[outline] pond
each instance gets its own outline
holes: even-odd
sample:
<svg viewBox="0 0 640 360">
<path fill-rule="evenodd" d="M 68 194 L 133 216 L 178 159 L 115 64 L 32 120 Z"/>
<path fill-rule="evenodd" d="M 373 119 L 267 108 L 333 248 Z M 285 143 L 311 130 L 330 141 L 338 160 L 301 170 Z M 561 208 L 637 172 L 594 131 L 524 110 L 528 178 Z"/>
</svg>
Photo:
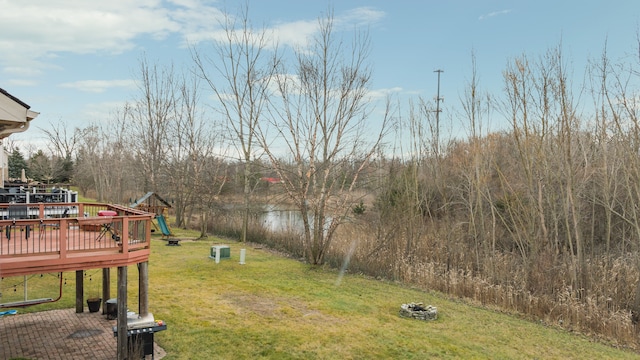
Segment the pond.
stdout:
<svg viewBox="0 0 640 360">
<path fill-rule="evenodd" d="M 278 205 L 267 204 L 262 206 L 262 211 L 257 213 L 258 220 L 266 230 L 273 232 L 302 232 L 304 226 L 302 216 L 299 210 L 288 208 Z"/>
<path fill-rule="evenodd" d="M 301 234 L 304 228 L 303 220 L 300 211 L 290 206 L 286 206 L 278 204 L 264 204 L 262 205 L 254 205 L 251 210 L 250 223 L 261 226 L 267 231 L 275 233 L 293 232 Z M 242 205 L 237 205 L 227 205 L 223 207 L 224 211 L 229 215 L 236 219 L 241 219 L 242 215 Z M 327 229 L 333 217 L 326 217 L 325 222 Z M 313 215 L 309 215 L 309 221 L 311 226 L 313 226 Z"/>
</svg>

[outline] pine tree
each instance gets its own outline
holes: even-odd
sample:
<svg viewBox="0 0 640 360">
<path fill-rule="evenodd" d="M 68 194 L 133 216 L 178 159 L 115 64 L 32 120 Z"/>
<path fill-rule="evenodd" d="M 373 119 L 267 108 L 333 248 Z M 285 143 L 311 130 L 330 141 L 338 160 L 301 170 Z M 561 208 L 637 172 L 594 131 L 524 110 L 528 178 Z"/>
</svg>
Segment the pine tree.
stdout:
<svg viewBox="0 0 640 360">
<path fill-rule="evenodd" d="M 24 157 L 20 151 L 18 147 L 15 147 L 12 152 L 8 159 L 9 177 L 15 179 L 21 178 L 22 170 L 25 169 L 26 175 L 28 178 L 30 175 L 30 173 L 28 165 Z"/>
</svg>

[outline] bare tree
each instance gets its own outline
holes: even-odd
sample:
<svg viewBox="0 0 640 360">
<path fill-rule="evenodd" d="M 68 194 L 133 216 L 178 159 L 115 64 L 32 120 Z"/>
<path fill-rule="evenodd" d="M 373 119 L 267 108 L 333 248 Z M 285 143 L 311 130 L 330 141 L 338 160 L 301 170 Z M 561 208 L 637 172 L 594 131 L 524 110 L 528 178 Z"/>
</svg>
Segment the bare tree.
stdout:
<svg viewBox="0 0 640 360">
<path fill-rule="evenodd" d="M 622 252 L 632 253 L 636 269 L 640 269 L 640 258 L 638 251 L 640 244 L 640 212 L 637 205 L 640 200 L 640 161 L 637 155 L 640 150 L 640 117 L 638 111 L 640 107 L 635 83 L 640 73 L 634 65 L 624 64 L 611 64 L 603 53 L 600 79 L 602 83 L 600 90 L 603 105 L 601 111 L 603 126 L 606 119 L 610 119 L 609 134 L 607 138 L 607 143 L 612 145 L 612 151 L 615 155 L 610 157 L 611 164 L 605 164 L 607 170 L 612 172 L 611 182 L 602 184 L 609 187 L 610 194 L 604 198 L 606 209 L 616 215 L 611 219 L 620 219 L 623 223 L 616 227 L 623 230 L 622 234 L 616 236 L 617 246 Z M 632 322 L 637 325 L 640 321 L 640 282 L 634 286 L 634 295 L 628 306 L 632 314 Z"/>
<path fill-rule="evenodd" d="M 72 132 L 65 122 L 60 121 L 49 129 L 45 128 L 39 128 L 46 135 L 48 142 L 48 146 L 51 153 L 61 158 L 72 158 L 80 140 L 80 131 L 78 128 L 74 128 Z"/>
<path fill-rule="evenodd" d="M 93 125 L 80 130 L 82 135 L 80 137 L 76 159 L 76 165 L 74 171 L 74 183 L 79 189 L 81 194 L 84 196 L 88 195 L 89 190 L 96 190 L 96 199 L 100 193 L 98 186 L 96 167 L 92 165 L 96 163 L 97 152 L 95 148 L 97 144 L 94 140 L 98 140 L 93 135 L 97 126 Z"/>
<path fill-rule="evenodd" d="M 81 130 L 80 141 L 78 145 L 78 152 L 74 178 L 77 186 L 79 187 L 83 196 L 87 196 L 90 189 L 95 190 L 96 194 L 95 196 L 98 201 L 104 201 L 104 190 L 100 178 L 101 177 L 100 168 L 102 148 L 101 143 L 105 140 L 101 137 L 99 125 L 90 125 Z"/>
<path fill-rule="evenodd" d="M 195 131 L 192 126 L 202 126 L 198 105 L 197 82 L 190 83 L 188 79 L 176 76 L 172 66 L 166 67 L 150 64 L 143 58 L 140 62 L 139 77 L 140 96 L 132 103 L 128 103 L 115 114 L 112 122 L 103 126 L 93 125 L 83 129 L 78 154 L 78 170 L 75 177 L 87 188 L 92 184 L 96 189 L 98 199 L 120 202 L 125 202 L 138 195 L 140 191 L 149 191 L 167 193 L 171 190 L 179 201 L 185 200 L 183 195 L 193 190 L 189 183 L 193 178 L 179 167 L 183 154 L 182 139 Z M 190 201 L 190 197 L 186 203 L 179 202 L 180 209 Z M 190 144 L 191 148 L 198 148 L 198 144 Z M 178 219 L 183 219 L 183 213 L 178 213 Z"/>
<path fill-rule="evenodd" d="M 126 106 L 123 113 L 126 118 L 126 130 L 130 137 L 130 143 L 131 149 L 135 149 L 139 163 L 140 176 L 144 183 L 143 190 L 148 191 L 160 192 L 161 188 L 166 185 L 166 173 L 162 172 L 167 155 L 173 142 L 168 139 L 175 135 L 170 130 L 176 116 L 176 106 L 177 86 L 173 66 L 162 67 L 156 64 L 150 64 L 144 57 L 140 62 L 139 81 L 140 97 L 132 104 Z"/>
<path fill-rule="evenodd" d="M 281 99 L 273 102 L 269 127 L 261 125 L 260 141 L 273 167 L 283 181 L 284 188 L 289 198 L 301 212 L 304 229 L 303 241 L 308 261 L 313 264 L 322 264 L 337 227 L 346 220 L 351 208 L 359 199 L 354 193 L 361 173 L 370 165 L 372 157 L 381 143 L 390 115 L 387 110 L 381 117 L 380 130 L 376 135 L 368 132 L 373 127 L 367 95 L 371 72 L 366 62 L 369 51 L 368 33 L 357 32 L 351 47 L 347 46 L 335 35 L 333 14 L 329 13 L 325 18 L 319 19 L 319 34 L 312 40 L 310 48 L 297 50 L 295 76 L 288 75 L 284 69 L 274 76 Z"/>
<path fill-rule="evenodd" d="M 488 189 L 488 182 L 493 164 L 492 154 L 489 150 L 490 142 L 483 140 L 484 134 L 483 119 L 490 119 L 491 102 L 489 96 L 481 94 L 479 77 L 477 70 L 475 53 L 472 51 L 472 73 L 461 99 L 461 104 L 464 116 L 468 122 L 470 163 L 463 173 L 466 183 L 466 196 L 462 196 L 460 202 L 465 204 L 468 211 L 469 236 L 473 241 L 473 246 L 476 263 L 476 268 L 480 268 L 485 258 L 493 261 L 492 255 L 495 251 L 496 216 L 494 207 L 485 205 L 493 203 L 491 192 Z"/>
<path fill-rule="evenodd" d="M 49 129 L 41 128 L 48 140 L 48 146 L 50 154 L 50 158 L 51 178 L 57 182 L 70 182 L 73 173 L 74 157 L 79 142 L 80 132 L 78 128 L 70 129 L 64 122 L 60 121 Z"/>
<path fill-rule="evenodd" d="M 250 207 L 252 167 L 252 157 L 256 158 L 256 130 L 268 100 L 268 91 L 275 68 L 276 54 L 267 52 L 269 41 L 266 30 L 255 30 L 249 22 L 247 7 L 238 19 L 227 16 L 222 26 L 224 31 L 223 38 L 214 44 L 216 56 L 207 56 L 199 51 L 193 50 L 193 58 L 200 73 L 215 94 L 219 104 L 217 108 L 224 118 L 232 144 L 236 149 L 244 168 L 243 185 L 243 196 L 244 208 L 241 241 L 246 241 Z"/>
<path fill-rule="evenodd" d="M 128 196 L 133 196 L 142 184 L 138 184 L 139 178 L 136 168 L 134 156 L 131 150 L 131 145 L 126 141 L 130 136 L 127 132 L 126 124 L 127 120 L 122 112 L 115 112 L 113 121 L 103 126 L 96 124 L 89 125 L 80 131 L 77 153 L 74 181 L 86 196 L 89 189 L 95 189 L 97 201 L 109 201 L 119 203 L 125 202 Z"/>
<path fill-rule="evenodd" d="M 187 227 L 191 212 L 198 211 L 201 215 L 201 238 L 207 237 L 206 218 L 212 201 L 219 193 L 227 177 L 220 175 L 224 170 L 223 162 L 217 161 L 223 148 L 221 144 L 217 124 L 211 119 L 207 119 L 200 105 L 199 94 L 199 82 L 197 78 L 189 78 L 185 76 L 180 82 L 179 89 L 180 95 L 176 104 L 176 121 L 171 131 L 175 134 L 175 145 L 170 149 L 168 162 L 169 172 L 173 174 L 169 179 L 175 200 L 176 225 L 180 227 Z"/>
<path fill-rule="evenodd" d="M 548 193 L 549 184 L 556 180 L 550 170 L 549 158 L 551 149 L 549 143 L 553 106 L 551 91 L 553 79 L 548 68 L 554 65 L 543 63 L 537 68 L 525 55 L 512 61 L 504 72 L 506 98 L 500 107 L 512 125 L 512 134 L 516 149 L 517 169 L 508 173 L 506 168 L 497 168 L 502 190 L 501 198 L 496 212 L 517 248 L 524 265 L 525 283 L 529 282 L 528 277 L 532 270 L 541 243 L 545 243 L 548 237 L 547 214 L 549 207 L 545 206 Z"/>
</svg>

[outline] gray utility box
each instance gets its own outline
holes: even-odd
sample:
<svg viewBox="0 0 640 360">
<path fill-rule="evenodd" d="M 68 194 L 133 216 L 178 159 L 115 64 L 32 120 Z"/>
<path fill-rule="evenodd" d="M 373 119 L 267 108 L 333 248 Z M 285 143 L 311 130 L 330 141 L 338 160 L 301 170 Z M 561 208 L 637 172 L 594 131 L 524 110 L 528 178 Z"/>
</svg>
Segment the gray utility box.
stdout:
<svg viewBox="0 0 640 360">
<path fill-rule="evenodd" d="M 223 259 L 229 259 L 230 257 L 230 247 L 226 245 L 218 245 L 216 246 L 211 246 L 210 253 L 210 258 L 215 259 L 216 255 L 219 251 L 220 257 L 218 258 Z"/>
</svg>

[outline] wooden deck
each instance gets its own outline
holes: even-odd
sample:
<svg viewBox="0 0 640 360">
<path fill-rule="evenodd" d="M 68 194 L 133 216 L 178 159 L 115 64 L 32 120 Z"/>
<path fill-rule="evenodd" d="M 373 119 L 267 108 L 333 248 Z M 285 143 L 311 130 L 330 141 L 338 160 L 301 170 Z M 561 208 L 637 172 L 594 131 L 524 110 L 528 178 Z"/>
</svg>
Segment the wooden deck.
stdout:
<svg viewBox="0 0 640 360">
<path fill-rule="evenodd" d="M 81 203 L 39 203 L 37 204 L 0 204 L 0 214 L 3 214 L 0 223 L 0 276 L 4 277 L 40 273 L 59 272 L 125 266 L 147 261 L 150 253 L 151 223 L 154 215 L 142 211 L 114 205 Z M 117 212 L 116 216 L 98 216 L 102 210 L 111 210 Z"/>
</svg>

